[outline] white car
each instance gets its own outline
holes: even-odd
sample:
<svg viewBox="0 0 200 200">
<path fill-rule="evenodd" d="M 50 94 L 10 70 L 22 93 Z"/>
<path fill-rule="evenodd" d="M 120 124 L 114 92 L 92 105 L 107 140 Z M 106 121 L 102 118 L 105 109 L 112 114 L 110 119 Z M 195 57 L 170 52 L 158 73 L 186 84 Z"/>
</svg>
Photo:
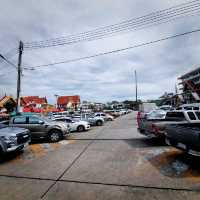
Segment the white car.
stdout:
<svg viewBox="0 0 200 200">
<path fill-rule="evenodd" d="M 75 131 L 82 132 L 90 129 L 90 124 L 88 122 L 79 120 L 77 121 L 74 120 L 70 118 L 66 117 L 62 117 L 58 118 L 55 118 L 51 120 L 57 121 L 61 121 L 67 123 L 69 125 L 70 129 L 71 132 Z"/>
<path fill-rule="evenodd" d="M 93 116 L 97 117 L 101 117 L 106 121 L 113 121 L 114 119 L 114 117 L 108 114 L 102 113 L 95 113 L 95 115 Z"/>
</svg>

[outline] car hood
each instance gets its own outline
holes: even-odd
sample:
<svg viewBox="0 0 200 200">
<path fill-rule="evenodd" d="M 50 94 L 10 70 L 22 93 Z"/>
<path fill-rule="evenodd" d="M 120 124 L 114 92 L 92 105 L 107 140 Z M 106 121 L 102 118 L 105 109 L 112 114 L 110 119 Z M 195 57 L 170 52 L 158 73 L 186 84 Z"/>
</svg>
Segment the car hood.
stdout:
<svg viewBox="0 0 200 200">
<path fill-rule="evenodd" d="M 51 122 L 46 123 L 47 125 L 56 126 L 67 128 L 69 128 L 65 122 L 53 121 Z"/>
<path fill-rule="evenodd" d="M 1 128 L 0 131 L 0 136 L 4 136 L 7 135 L 11 136 L 15 136 L 21 133 L 28 133 L 29 131 L 27 129 L 15 127 L 4 127 L 6 128 Z"/>
</svg>

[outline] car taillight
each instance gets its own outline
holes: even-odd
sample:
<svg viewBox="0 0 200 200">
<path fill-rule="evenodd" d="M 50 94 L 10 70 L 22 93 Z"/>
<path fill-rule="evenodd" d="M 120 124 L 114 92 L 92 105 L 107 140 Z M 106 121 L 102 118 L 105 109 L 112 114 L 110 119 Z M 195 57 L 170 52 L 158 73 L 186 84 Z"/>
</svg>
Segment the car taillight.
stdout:
<svg viewBox="0 0 200 200">
<path fill-rule="evenodd" d="M 138 111 L 137 116 L 136 120 L 137 118 L 137 124 L 139 128 L 139 122 L 141 118 L 141 112 L 139 112 Z"/>
</svg>

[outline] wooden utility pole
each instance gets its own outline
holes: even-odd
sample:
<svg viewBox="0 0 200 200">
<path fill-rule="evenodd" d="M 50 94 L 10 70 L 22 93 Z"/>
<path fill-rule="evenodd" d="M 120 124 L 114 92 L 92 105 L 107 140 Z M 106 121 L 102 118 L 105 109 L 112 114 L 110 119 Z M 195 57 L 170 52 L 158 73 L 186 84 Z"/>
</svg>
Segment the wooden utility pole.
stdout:
<svg viewBox="0 0 200 200">
<path fill-rule="evenodd" d="M 21 78 L 22 72 L 21 65 L 22 59 L 23 47 L 23 43 L 21 40 L 19 43 L 19 54 L 18 59 L 17 74 L 17 94 L 16 109 L 16 113 L 19 113 L 20 104 L 20 100 L 21 84 Z"/>
</svg>

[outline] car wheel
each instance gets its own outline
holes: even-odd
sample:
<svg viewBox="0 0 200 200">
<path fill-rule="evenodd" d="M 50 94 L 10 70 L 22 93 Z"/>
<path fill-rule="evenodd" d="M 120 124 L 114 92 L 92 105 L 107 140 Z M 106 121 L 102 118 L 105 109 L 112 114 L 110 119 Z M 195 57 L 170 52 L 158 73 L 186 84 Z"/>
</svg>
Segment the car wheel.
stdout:
<svg viewBox="0 0 200 200">
<path fill-rule="evenodd" d="M 51 130 L 49 134 L 49 140 L 52 142 L 58 142 L 61 138 L 61 133 L 62 135 L 61 131 L 57 130 Z"/>
<path fill-rule="evenodd" d="M 108 118 L 108 121 L 112 121 L 112 118 Z"/>
<path fill-rule="evenodd" d="M 99 120 L 96 122 L 97 127 L 98 126 L 102 126 L 103 124 L 103 122 Z"/>
<path fill-rule="evenodd" d="M 81 125 L 77 127 L 77 131 L 79 132 L 83 132 L 85 130 L 84 126 Z"/>
<path fill-rule="evenodd" d="M 4 155 L 3 154 L 3 151 L 0 145 L 0 156 Z"/>
</svg>

